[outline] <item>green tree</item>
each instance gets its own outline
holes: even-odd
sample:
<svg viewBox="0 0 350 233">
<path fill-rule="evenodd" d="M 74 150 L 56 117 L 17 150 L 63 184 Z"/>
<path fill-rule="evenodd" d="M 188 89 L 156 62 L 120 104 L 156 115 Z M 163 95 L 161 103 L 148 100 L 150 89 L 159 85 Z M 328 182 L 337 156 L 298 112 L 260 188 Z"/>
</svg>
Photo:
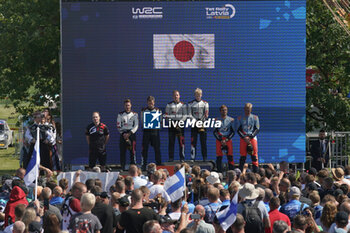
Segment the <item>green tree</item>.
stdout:
<svg viewBox="0 0 350 233">
<path fill-rule="evenodd" d="M 48 99 L 57 97 L 60 92 L 60 78 L 59 59 L 60 37 L 60 11 L 59 0 L 30 0 L 20 1 L 0 0 L 0 98 L 6 98 L 10 100 L 18 112 L 25 115 L 42 106 Z"/>
<path fill-rule="evenodd" d="M 350 99 L 347 97 L 350 90 L 350 37 L 332 17 L 331 13 L 323 3 L 323 1 L 307 1 L 307 41 L 306 45 L 307 53 L 307 57 L 306 62 L 308 67 L 312 67 L 320 72 L 320 78 L 312 89 L 307 89 L 306 96 L 306 121 L 306 130 L 311 131 L 320 128 L 324 128 L 327 130 L 341 131 L 350 130 Z"/>
</svg>

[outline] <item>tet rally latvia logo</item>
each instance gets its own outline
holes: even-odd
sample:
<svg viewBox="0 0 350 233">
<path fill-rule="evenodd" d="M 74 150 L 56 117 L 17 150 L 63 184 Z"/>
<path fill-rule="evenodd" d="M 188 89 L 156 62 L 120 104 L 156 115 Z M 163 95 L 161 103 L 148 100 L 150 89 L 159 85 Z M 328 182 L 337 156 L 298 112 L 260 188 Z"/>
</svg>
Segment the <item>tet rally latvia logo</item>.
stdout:
<svg viewBox="0 0 350 233">
<path fill-rule="evenodd" d="M 162 114 L 157 110 L 158 111 L 144 112 L 143 114 L 143 118 L 144 120 L 143 125 L 144 129 L 160 129 L 161 121 L 160 117 Z"/>
</svg>

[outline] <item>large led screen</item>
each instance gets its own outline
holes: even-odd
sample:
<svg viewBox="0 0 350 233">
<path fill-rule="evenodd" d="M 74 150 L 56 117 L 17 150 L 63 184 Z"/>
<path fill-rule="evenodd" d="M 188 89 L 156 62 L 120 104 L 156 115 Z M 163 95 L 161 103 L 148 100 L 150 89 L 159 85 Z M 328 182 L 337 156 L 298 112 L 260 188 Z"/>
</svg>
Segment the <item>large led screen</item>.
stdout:
<svg viewBox="0 0 350 233">
<path fill-rule="evenodd" d="M 172 99 L 172 90 L 179 90 L 182 102 L 187 103 L 194 99 L 194 90 L 200 87 L 203 91 L 203 99 L 209 103 L 209 118 L 220 117 L 219 107 L 224 104 L 228 107 L 228 115 L 234 117 L 244 114 L 243 108 L 246 102 L 253 103 L 253 114 L 258 115 L 260 122 L 260 132 L 258 136 L 259 163 L 286 161 L 291 162 L 305 162 L 305 16 L 306 0 L 294 1 L 247 1 L 161 2 L 62 2 L 62 90 L 64 153 L 64 162 L 70 164 L 88 164 L 88 147 L 85 136 L 85 128 L 91 121 L 92 111 L 100 111 L 101 121 L 107 125 L 110 131 L 110 140 L 107 147 L 107 164 L 119 164 L 119 134 L 116 126 L 117 114 L 124 110 L 123 100 L 127 98 L 132 99 L 132 110 L 140 114 L 142 108 L 146 106 L 146 98 L 151 95 L 156 99 L 156 106 L 164 111 L 165 107 Z M 208 159 L 216 160 L 214 129 L 208 129 L 207 136 Z M 168 161 L 168 129 L 161 129 L 161 153 L 163 162 Z M 141 160 L 142 122 L 136 134 L 137 144 L 136 154 L 138 164 Z M 233 148 L 235 164 L 239 162 L 239 137 L 237 133 L 233 138 Z M 190 159 L 190 129 L 185 129 L 185 148 L 186 160 Z M 149 162 L 154 161 L 154 149 L 149 147 Z M 197 159 L 201 161 L 200 142 L 197 142 Z M 175 159 L 179 159 L 177 141 L 175 147 Z"/>
</svg>

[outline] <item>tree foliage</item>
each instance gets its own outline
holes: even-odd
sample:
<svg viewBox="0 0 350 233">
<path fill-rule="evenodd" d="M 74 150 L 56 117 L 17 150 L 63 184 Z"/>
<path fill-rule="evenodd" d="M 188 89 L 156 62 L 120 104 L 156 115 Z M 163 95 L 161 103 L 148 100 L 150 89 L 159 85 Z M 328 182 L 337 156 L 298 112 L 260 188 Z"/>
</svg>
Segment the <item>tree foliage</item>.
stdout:
<svg viewBox="0 0 350 233">
<path fill-rule="evenodd" d="M 10 99 L 18 112 L 25 115 L 35 109 L 41 106 L 51 98 L 57 97 L 60 92 L 60 79 L 59 58 L 60 36 L 60 25 L 59 0 L 32 0 L 18 1 L 0 0 L 0 97 Z"/>
<path fill-rule="evenodd" d="M 323 5 L 323 1 L 308 1 L 307 8 L 307 41 L 306 45 L 307 51 L 307 57 L 306 61 L 308 67 L 312 67 L 319 71 L 320 76 L 313 88 L 307 89 L 306 98 L 307 105 L 306 108 L 306 130 L 310 131 L 321 128 L 325 128 L 326 130 L 345 131 L 350 130 L 350 99 L 347 97 L 350 90 L 350 38 L 340 26 L 332 17 L 331 12 Z"/>
</svg>

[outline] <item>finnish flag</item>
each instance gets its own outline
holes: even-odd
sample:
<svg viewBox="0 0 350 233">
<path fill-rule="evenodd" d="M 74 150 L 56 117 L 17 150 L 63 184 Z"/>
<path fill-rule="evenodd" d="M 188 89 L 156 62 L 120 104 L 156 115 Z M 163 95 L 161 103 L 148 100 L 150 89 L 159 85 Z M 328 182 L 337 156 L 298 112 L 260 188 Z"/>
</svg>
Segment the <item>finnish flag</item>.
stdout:
<svg viewBox="0 0 350 233">
<path fill-rule="evenodd" d="M 237 213 L 238 199 L 238 191 L 233 198 L 229 206 L 225 208 L 225 209 L 217 213 L 216 214 L 217 219 L 218 219 L 223 230 L 225 231 L 235 222 Z"/>
<path fill-rule="evenodd" d="M 40 148 L 39 143 L 40 139 L 39 134 L 39 126 L 37 129 L 37 136 L 36 141 L 33 152 L 32 156 L 26 170 L 26 173 L 24 177 L 24 181 L 26 185 L 27 186 L 28 186 L 34 182 L 37 178 L 39 173 L 40 161 Z"/>
<path fill-rule="evenodd" d="M 164 188 L 168 194 L 172 202 L 174 202 L 181 198 L 183 195 L 184 190 L 185 192 L 185 168 L 183 167 L 172 176 L 168 178 L 167 179 L 164 184 Z"/>
<path fill-rule="evenodd" d="M 215 38 L 214 34 L 153 34 L 153 47 L 154 69 L 215 69 Z"/>
</svg>

